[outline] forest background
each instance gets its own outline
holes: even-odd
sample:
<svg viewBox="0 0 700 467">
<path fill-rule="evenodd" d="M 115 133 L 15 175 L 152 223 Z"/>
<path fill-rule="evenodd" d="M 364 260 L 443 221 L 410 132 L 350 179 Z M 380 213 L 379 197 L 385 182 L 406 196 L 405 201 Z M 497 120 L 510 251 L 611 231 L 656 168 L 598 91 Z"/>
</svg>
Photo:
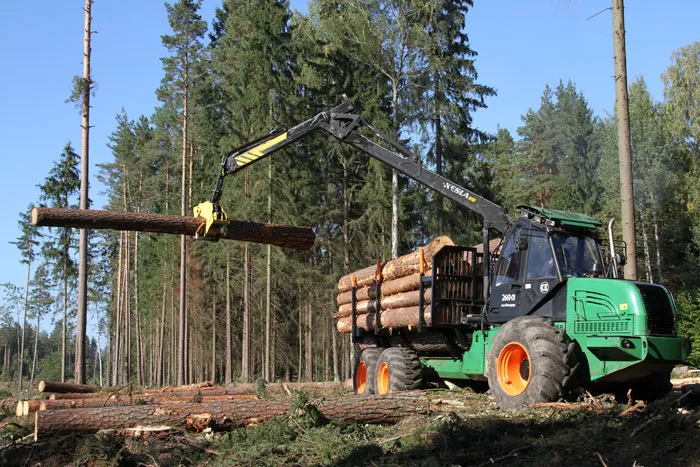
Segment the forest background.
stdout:
<svg viewBox="0 0 700 467">
<path fill-rule="evenodd" d="M 548 67 L 563 68 L 539 84 L 536 103 L 508 113 L 485 109 L 509 94 L 508 82 L 528 79 L 534 64 L 502 63 L 498 87 L 481 73 L 476 36 L 471 31 L 472 1 L 310 1 L 303 13 L 292 13 L 287 1 L 225 1 L 206 22 L 199 3 L 187 0 L 159 9 L 163 21 L 160 84 L 146 90 L 135 65 L 129 85 L 140 93 L 156 91 L 156 108 L 134 115 L 126 104 L 104 132 L 109 152 L 93 171 L 91 198 L 108 209 L 180 213 L 183 90 L 187 81 L 189 104 L 184 188 L 188 207 L 207 199 L 221 155 L 280 124 L 294 124 L 351 96 L 368 122 L 397 137 L 422 157 L 426 166 L 514 211 L 515 204 L 528 203 L 583 212 L 604 219 L 619 217 L 619 185 L 614 115 L 592 107 L 575 81 L 561 79 L 569 62 L 584 67 L 591 48 L 582 37 L 567 47 L 557 38 L 558 26 L 549 34 Z M 393 197 L 391 170 L 322 136 L 305 140 L 227 180 L 222 204 L 233 218 L 315 227 L 318 242 L 309 254 L 230 242 L 189 244 L 188 249 L 186 380 L 334 379 L 349 377 L 351 347 L 346 337 L 336 335 L 329 315 L 335 310 L 334 285 L 340 274 L 392 256 L 392 202 L 398 198 L 398 252 L 404 253 L 442 233 L 465 245 L 479 243 L 480 222 L 474 215 L 400 177 Z M 681 332 L 693 338 L 700 333 L 700 297 L 697 292 L 700 238 L 698 167 L 700 43 L 689 40 L 674 45 L 661 77 L 639 75 L 629 84 L 640 279 L 665 284 L 674 292 L 682 315 Z M 177 372 L 178 244 L 177 237 L 94 232 L 91 238 L 88 379 L 107 384 L 174 384 Z M 73 375 L 77 233 L 60 229 L 33 231 L 18 197 L 8 191 L 6 211 L 23 210 L 18 226 L 8 238 L 23 264 L 4 267 L 0 316 L 1 379 L 12 380 L 21 364 L 27 378 L 61 379 Z M 25 170 L 7 185 L 35 183 L 40 189 L 27 202 L 55 207 L 77 206 L 79 156 L 65 140 L 47 155 L 54 165 L 42 172 L 32 159 L 11 150 L 5 158 L 10 166 L 21 163 Z M 613 107 L 612 59 L 608 70 L 598 74 L 596 88 L 605 88 L 604 106 Z M 51 80 L 52 99 L 70 97 L 70 81 Z M 54 123 L 36 116 L 21 121 L 38 132 Z M 478 115 L 488 114 L 503 127 L 479 123 Z M 24 153 L 35 154 L 31 139 L 21 137 Z M 508 37 L 508 21 L 489 20 Z M 99 33 L 93 45 L 95 58 L 101 56 Z M 609 31 L 608 11 L 597 20 Z M 700 351 L 694 350 L 690 362 L 700 364 Z M 539 54 L 516 44 L 528 58 Z M 678 7 L 675 17 L 693 17 Z M 649 89 L 663 89 L 658 101 Z M 550 5 L 550 10 L 567 9 L 566 5 Z M 109 29 L 108 19 L 95 29 Z M 99 2 L 92 13 L 100 18 Z M 94 78 L 101 85 L 99 67 Z"/>
</svg>

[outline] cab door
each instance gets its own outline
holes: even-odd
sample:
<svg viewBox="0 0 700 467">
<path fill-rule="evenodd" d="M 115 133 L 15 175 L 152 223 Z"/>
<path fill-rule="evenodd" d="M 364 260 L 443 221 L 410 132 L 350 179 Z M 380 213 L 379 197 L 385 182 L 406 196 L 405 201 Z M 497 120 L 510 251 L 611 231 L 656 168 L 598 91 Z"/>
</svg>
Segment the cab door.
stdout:
<svg viewBox="0 0 700 467">
<path fill-rule="evenodd" d="M 492 323 L 498 323 L 506 321 L 520 315 L 520 306 L 523 287 L 523 273 L 527 241 L 524 235 L 525 230 L 522 224 L 518 223 L 506 239 L 499 258 L 489 300 L 488 321 Z"/>
</svg>

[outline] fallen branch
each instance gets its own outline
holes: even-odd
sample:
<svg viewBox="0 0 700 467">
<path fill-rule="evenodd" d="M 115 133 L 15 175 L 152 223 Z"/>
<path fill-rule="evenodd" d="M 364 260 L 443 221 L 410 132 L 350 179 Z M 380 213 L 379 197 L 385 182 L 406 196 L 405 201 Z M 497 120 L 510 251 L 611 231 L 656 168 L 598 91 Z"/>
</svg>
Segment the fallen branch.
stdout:
<svg viewBox="0 0 700 467">
<path fill-rule="evenodd" d="M 608 466 L 603 457 L 599 452 L 595 452 L 596 455 L 600 461 L 603 466 L 604 467 L 608 467 Z"/>
<path fill-rule="evenodd" d="M 480 467 L 484 467 L 486 466 L 495 464 L 507 459 L 518 456 L 520 451 L 530 448 L 532 446 L 526 445 L 512 450 L 508 453 L 504 455 L 497 457 L 493 458 L 489 458 L 489 461 L 484 463 L 480 464 Z"/>
<path fill-rule="evenodd" d="M 637 401 L 635 404 L 629 407 L 623 411 L 617 416 L 620 417 L 625 417 L 630 415 L 633 413 L 638 412 L 642 410 L 646 407 L 646 403 L 643 401 Z"/>
</svg>

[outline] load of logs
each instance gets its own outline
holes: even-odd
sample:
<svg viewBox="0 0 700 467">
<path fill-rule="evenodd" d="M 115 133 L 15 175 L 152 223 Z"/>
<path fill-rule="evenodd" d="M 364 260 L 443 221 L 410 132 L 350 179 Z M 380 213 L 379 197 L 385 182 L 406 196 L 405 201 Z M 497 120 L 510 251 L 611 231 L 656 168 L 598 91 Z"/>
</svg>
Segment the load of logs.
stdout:
<svg viewBox="0 0 700 467">
<path fill-rule="evenodd" d="M 435 239 L 423 248 L 403 256 L 391 260 L 382 266 L 371 266 L 351 273 L 341 277 L 338 283 L 338 291 L 337 299 L 338 311 L 332 316 L 337 320 L 336 326 L 339 333 L 348 333 L 352 331 L 352 292 L 354 280 L 356 301 L 356 326 L 360 329 L 367 330 L 374 329 L 377 311 L 379 312 L 380 322 L 383 327 L 397 328 L 402 327 L 416 327 L 418 323 L 420 300 L 419 290 L 422 270 L 424 276 L 432 276 L 432 258 L 443 246 L 454 246 L 453 242 L 449 237 L 443 236 Z M 431 299 L 430 290 L 426 290 L 423 296 L 425 323 L 430 324 L 429 306 Z M 380 296 L 378 301 L 376 284 L 381 279 Z"/>
<path fill-rule="evenodd" d="M 275 417 L 294 415 L 295 400 L 283 394 L 270 398 L 262 398 L 255 393 L 261 388 L 256 384 L 240 384 L 231 388 L 214 387 L 208 382 L 178 388 L 129 390 L 121 388 L 112 392 L 97 392 L 99 387 L 62 383 L 41 382 L 42 389 L 55 391 L 48 400 L 19 401 L 16 413 L 19 417 L 34 414 L 36 437 L 60 433 L 93 433 L 104 429 L 117 430 L 149 426 L 164 426 L 169 429 L 176 428 L 198 431 L 208 428 L 222 430 L 258 424 Z M 338 397 L 323 397 L 312 399 L 311 403 L 326 420 L 333 422 L 374 423 L 394 423 L 407 416 L 430 414 L 430 403 L 422 392 L 408 393 L 386 397 L 371 396 L 358 398 Z M 313 395 L 317 391 L 327 394 L 331 390 L 348 391 L 341 383 L 322 382 L 318 383 L 285 383 L 265 385 L 265 393 L 282 392 L 291 397 L 294 391 L 306 391 Z M 82 392 L 63 393 L 63 391 L 75 390 L 77 385 Z"/>
</svg>

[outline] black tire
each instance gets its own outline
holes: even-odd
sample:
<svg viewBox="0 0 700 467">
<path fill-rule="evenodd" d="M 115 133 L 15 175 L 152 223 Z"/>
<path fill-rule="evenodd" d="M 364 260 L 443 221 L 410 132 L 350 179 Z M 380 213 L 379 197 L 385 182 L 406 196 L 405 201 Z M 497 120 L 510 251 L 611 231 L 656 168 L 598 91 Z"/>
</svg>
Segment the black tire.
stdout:
<svg viewBox="0 0 700 467">
<path fill-rule="evenodd" d="M 487 375 L 490 389 L 498 407 L 505 409 L 513 409 L 541 402 L 552 402 L 568 398 L 579 388 L 578 375 L 577 345 L 568 338 L 563 330 L 553 325 L 550 320 L 540 317 L 526 316 L 514 319 L 504 324 L 493 339 L 491 348 L 487 356 Z"/>
<path fill-rule="evenodd" d="M 368 347 L 361 351 L 357 360 L 353 374 L 353 389 L 355 394 L 364 395 L 368 395 L 375 394 L 375 382 L 377 363 L 382 349 L 375 347 Z"/>
<path fill-rule="evenodd" d="M 422 387 L 424 379 L 422 366 L 416 352 L 408 348 L 396 347 L 392 347 L 384 350 L 381 354 L 377 363 L 375 380 L 376 382 L 376 393 L 381 395 L 386 394 L 418 389 Z"/>
</svg>

